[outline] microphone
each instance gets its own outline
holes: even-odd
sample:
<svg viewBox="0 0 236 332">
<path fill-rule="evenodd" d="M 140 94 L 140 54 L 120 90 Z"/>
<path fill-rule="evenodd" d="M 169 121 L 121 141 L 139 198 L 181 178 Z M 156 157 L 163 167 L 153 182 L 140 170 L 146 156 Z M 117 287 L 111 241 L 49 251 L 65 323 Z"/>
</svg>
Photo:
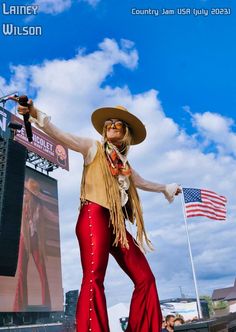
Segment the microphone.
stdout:
<svg viewBox="0 0 236 332">
<path fill-rule="evenodd" d="M 29 142 L 32 142 L 33 139 L 31 138 L 33 137 L 31 124 L 29 120 L 30 115 L 31 114 L 27 113 L 23 115 L 25 128 L 26 130 L 26 134 Z M 28 107 L 28 97 L 25 95 L 21 95 L 23 96 L 18 97 L 18 102 L 21 106 Z"/>
<path fill-rule="evenodd" d="M 4 104 L 10 99 L 12 98 L 10 98 L 13 94 L 16 99 L 18 97 L 17 92 L 12 92 L 14 93 L 11 93 L 7 95 L 1 97 L 0 99 L 0 103 Z"/>
</svg>

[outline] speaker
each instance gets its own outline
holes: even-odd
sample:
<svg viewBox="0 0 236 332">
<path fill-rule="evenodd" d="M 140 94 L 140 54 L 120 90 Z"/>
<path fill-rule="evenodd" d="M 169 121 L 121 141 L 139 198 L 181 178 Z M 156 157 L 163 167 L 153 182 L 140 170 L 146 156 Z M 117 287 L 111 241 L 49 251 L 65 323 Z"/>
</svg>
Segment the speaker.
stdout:
<svg viewBox="0 0 236 332">
<path fill-rule="evenodd" d="M 68 291 L 66 294 L 66 302 L 65 311 L 65 315 L 69 317 L 73 317 L 75 316 L 77 300 L 78 298 L 78 290 L 71 290 L 73 291 Z"/>
<path fill-rule="evenodd" d="M 27 151 L 25 147 L 19 143 L 11 139 L 0 141 L 0 275 L 9 276 L 15 276 L 17 265 L 20 233 L 22 213 L 22 207 L 24 191 L 25 166 L 27 155 Z"/>
</svg>

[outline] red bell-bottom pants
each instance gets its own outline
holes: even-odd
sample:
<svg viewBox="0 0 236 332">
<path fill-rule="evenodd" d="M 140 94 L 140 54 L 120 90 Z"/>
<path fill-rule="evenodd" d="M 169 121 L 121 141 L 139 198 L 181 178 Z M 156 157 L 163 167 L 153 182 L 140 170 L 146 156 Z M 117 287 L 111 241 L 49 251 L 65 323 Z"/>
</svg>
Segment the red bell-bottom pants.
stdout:
<svg viewBox="0 0 236 332">
<path fill-rule="evenodd" d="M 154 276 L 144 255 L 134 241 L 135 241 L 127 231 L 127 237 L 129 244 L 129 250 L 121 246 L 111 246 L 114 240 L 114 236 L 112 226 L 109 227 L 109 211 L 95 203 L 87 202 L 81 209 L 76 228 L 76 232 L 80 247 L 82 267 L 83 269 L 83 278 L 80 293 L 78 300 L 76 314 L 76 332 L 109 332 L 108 317 L 103 283 L 108 262 L 109 253 L 111 253 L 121 267 L 134 283 L 134 290 L 131 302 L 128 325 L 125 332 L 159 332 L 161 328 L 162 317 L 160 307 Z"/>
<path fill-rule="evenodd" d="M 26 249 L 24 237 L 21 233 L 20 240 L 19 251 L 17 273 L 18 278 L 16 290 L 13 310 L 17 312 L 27 310 L 28 302 L 28 294 L 27 277 L 28 273 L 29 253 Z M 49 287 L 46 269 L 45 262 L 43 256 L 40 252 L 38 240 L 38 236 L 34 234 L 34 237 L 30 237 L 31 253 L 40 277 L 42 298 L 42 305 L 46 306 L 51 309 L 51 303 Z"/>
</svg>

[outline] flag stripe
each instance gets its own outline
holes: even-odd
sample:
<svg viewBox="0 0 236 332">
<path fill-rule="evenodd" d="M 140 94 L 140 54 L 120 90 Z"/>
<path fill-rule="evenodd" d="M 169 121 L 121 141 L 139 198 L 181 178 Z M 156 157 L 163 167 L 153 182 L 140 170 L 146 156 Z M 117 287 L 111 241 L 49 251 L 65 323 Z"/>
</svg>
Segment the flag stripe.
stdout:
<svg viewBox="0 0 236 332">
<path fill-rule="evenodd" d="M 202 195 L 202 199 L 203 201 L 207 201 L 210 202 L 215 203 L 216 207 L 217 205 L 220 206 L 225 206 L 225 204 L 214 200 L 207 197 L 210 197 L 208 196 Z"/>
<path fill-rule="evenodd" d="M 226 217 L 226 211 L 225 213 L 221 213 L 215 212 L 214 211 L 202 208 L 191 208 L 193 209 L 188 210 L 190 209 L 187 210 L 187 215 L 194 213 L 192 212 L 197 212 L 199 211 L 207 214 L 212 215 L 219 217 Z"/>
<path fill-rule="evenodd" d="M 217 215 L 221 217 L 224 216 L 226 216 L 226 211 L 222 212 L 216 212 L 212 209 L 208 209 L 201 207 L 195 207 L 190 208 L 187 208 L 186 211 L 187 214 L 191 213 L 193 211 L 200 211 L 208 213 Z"/>
<path fill-rule="evenodd" d="M 188 204 L 190 203 L 186 204 L 186 208 L 189 209 L 197 207 L 201 208 L 199 207 L 201 207 L 209 209 L 215 211 L 223 213 L 227 212 L 226 211 L 226 209 L 224 208 L 220 209 L 216 208 L 213 208 L 212 206 L 205 204 L 197 204 L 199 203 L 193 204 Z"/>
<path fill-rule="evenodd" d="M 213 199 L 212 198 L 218 202 L 220 203 L 218 204 L 225 204 L 225 201 L 223 199 L 219 198 L 219 196 L 210 195 L 202 192 L 202 197 L 209 197 L 209 199 Z"/>
<path fill-rule="evenodd" d="M 196 213 L 188 215 L 189 219 L 191 217 L 195 217 L 202 216 L 207 217 L 214 220 L 225 220 L 225 218 L 219 218 L 210 216 L 203 213 Z"/>
<path fill-rule="evenodd" d="M 225 202 L 227 202 L 227 200 L 225 196 L 219 195 L 212 191 L 210 191 L 205 189 L 201 189 L 201 191 L 207 194 L 208 193 L 220 198 Z"/>
<path fill-rule="evenodd" d="M 226 213 L 226 209 L 221 210 L 212 208 L 212 207 L 207 206 L 203 205 L 202 204 L 202 208 L 205 208 L 206 210 L 215 211 L 218 213 Z M 195 204 L 196 205 L 192 204 L 188 206 L 186 206 L 186 210 L 196 209 L 197 208 L 201 208 L 201 205 Z"/>
</svg>

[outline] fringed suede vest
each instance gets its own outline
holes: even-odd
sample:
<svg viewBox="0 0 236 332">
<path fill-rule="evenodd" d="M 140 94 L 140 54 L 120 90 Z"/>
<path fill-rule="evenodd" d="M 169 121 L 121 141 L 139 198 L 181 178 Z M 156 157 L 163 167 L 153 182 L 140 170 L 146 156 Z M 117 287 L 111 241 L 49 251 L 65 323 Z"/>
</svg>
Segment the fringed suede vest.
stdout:
<svg viewBox="0 0 236 332">
<path fill-rule="evenodd" d="M 144 240 L 149 248 L 152 249 L 151 243 L 148 239 L 144 226 L 142 211 L 138 194 L 131 177 L 130 178 L 130 186 L 128 192 L 129 200 L 125 207 L 122 210 L 119 187 L 117 179 L 111 174 L 102 144 L 97 141 L 98 149 L 95 158 L 90 164 L 84 166 L 83 175 L 81 185 L 81 202 L 87 200 L 98 204 L 108 209 L 110 213 L 110 221 L 113 227 L 113 232 L 115 235 L 115 239 L 113 245 L 117 245 L 120 243 L 127 248 L 129 248 L 125 227 L 125 219 L 129 219 L 129 221 L 136 224 L 137 228 L 137 242 L 141 249 L 145 251 L 144 244 Z"/>
</svg>

